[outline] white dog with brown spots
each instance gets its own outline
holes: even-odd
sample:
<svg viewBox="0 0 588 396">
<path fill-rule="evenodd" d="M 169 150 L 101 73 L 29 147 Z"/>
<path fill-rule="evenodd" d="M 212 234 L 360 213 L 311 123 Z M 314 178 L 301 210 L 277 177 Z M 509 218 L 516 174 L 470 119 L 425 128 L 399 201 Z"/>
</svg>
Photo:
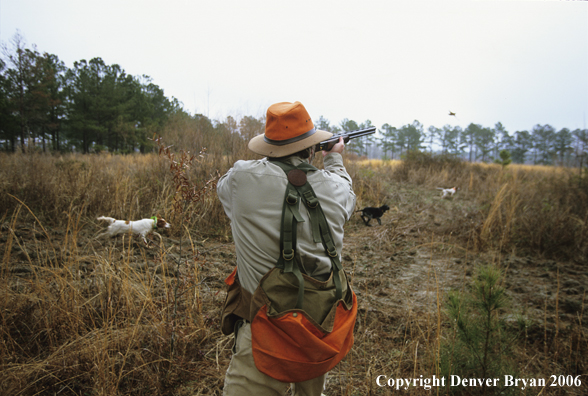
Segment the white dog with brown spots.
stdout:
<svg viewBox="0 0 588 396">
<path fill-rule="evenodd" d="M 97 220 L 102 221 L 106 221 L 110 223 L 107 229 L 102 233 L 97 236 L 97 238 L 104 237 L 111 237 L 126 233 L 130 233 L 136 235 L 140 235 L 147 246 L 148 243 L 145 237 L 150 233 L 157 235 L 161 239 L 161 235 L 154 230 L 169 228 L 172 226 L 165 219 L 155 216 L 148 218 L 135 221 L 123 220 L 117 220 L 111 217 L 100 216 Z"/>
<path fill-rule="evenodd" d="M 453 197 L 453 195 L 460 189 L 457 187 L 453 187 L 448 189 L 442 188 L 437 188 L 437 189 L 442 191 L 442 198 L 446 198 L 444 197 L 449 196 Z"/>
</svg>

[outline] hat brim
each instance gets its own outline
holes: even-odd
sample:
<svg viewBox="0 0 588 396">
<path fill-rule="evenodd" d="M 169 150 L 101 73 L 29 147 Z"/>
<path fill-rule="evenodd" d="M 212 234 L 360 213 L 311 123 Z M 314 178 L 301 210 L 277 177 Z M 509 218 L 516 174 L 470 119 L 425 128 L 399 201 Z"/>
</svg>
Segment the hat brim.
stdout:
<svg viewBox="0 0 588 396">
<path fill-rule="evenodd" d="M 270 144 L 264 140 L 264 134 L 258 135 L 251 139 L 248 145 L 248 148 L 255 153 L 269 157 L 282 157 L 293 154 L 297 152 L 313 146 L 328 139 L 334 135 L 330 132 L 317 129 L 314 134 L 306 138 L 289 144 L 279 145 Z"/>
</svg>

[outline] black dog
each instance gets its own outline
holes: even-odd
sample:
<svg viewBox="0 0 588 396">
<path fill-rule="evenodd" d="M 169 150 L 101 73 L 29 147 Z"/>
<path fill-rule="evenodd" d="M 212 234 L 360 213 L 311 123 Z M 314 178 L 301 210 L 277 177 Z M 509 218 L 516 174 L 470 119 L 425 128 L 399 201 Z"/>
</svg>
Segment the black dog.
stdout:
<svg viewBox="0 0 588 396">
<path fill-rule="evenodd" d="M 390 209 L 388 205 L 383 205 L 380 207 L 366 207 L 361 210 L 356 211 L 358 212 L 362 212 L 361 217 L 364 222 L 367 226 L 370 226 L 369 222 L 373 219 L 376 219 L 381 226 L 381 217 L 386 211 Z"/>
</svg>

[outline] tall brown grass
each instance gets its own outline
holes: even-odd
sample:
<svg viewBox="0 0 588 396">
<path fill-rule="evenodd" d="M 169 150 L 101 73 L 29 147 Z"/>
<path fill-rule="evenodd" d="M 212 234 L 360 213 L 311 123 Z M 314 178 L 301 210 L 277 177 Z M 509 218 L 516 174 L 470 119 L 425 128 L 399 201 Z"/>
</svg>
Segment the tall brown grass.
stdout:
<svg viewBox="0 0 588 396">
<path fill-rule="evenodd" d="M 0 335 L 0 381 L 4 395 L 115 395 L 220 394 L 223 375 L 230 355 L 231 339 L 220 334 L 218 317 L 224 296 L 222 280 L 235 264 L 230 252 L 215 253 L 207 241 L 230 245 L 230 226 L 214 193 L 205 195 L 181 218 L 172 209 L 177 186 L 168 159 L 155 153 L 143 155 L 0 155 Z M 362 162 L 346 157 L 346 167 L 353 178 L 359 206 L 391 205 L 390 220 L 347 254 L 346 262 L 361 300 L 354 351 L 331 374 L 329 395 L 394 394 L 396 390 L 375 386 L 375 379 L 380 373 L 392 378 L 439 374 L 440 346 L 448 336 L 443 310 L 446 288 L 440 282 L 444 276 L 434 262 L 451 260 L 445 254 L 456 254 L 464 263 L 463 274 L 470 270 L 470 256 L 490 251 L 573 260 L 585 264 L 588 243 L 586 189 L 567 169 L 469 164 L 436 156 L 418 155 L 401 162 Z M 588 362 L 576 352 L 588 348 L 582 304 L 570 329 L 561 329 L 556 319 L 560 295 L 558 288 L 555 308 L 545 299 L 544 335 L 538 336 L 536 326 L 528 330 L 535 334 L 524 339 L 529 349 L 519 350 L 519 361 L 529 373 L 544 363 L 547 367 L 543 374 L 571 373 L 583 369 Z M 193 185 L 202 185 L 218 172 L 222 174 L 238 159 L 257 157 L 247 152 L 244 139 L 233 137 L 221 140 L 194 132 L 201 126 L 179 117 L 165 137 L 165 143 L 197 153 L 206 146 L 206 153 L 185 174 Z M 412 304 L 412 291 L 390 297 L 390 308 L 370 305 L 371 298 L 385 288 L 390 274 L 390 256 L 402 248 L 409 255 L 422 246 L 432 246 L 421 286 L 431 298 L 431 309 L 424 312 Z M 92 238 L 100 228 L 94 219 L 101 214 L 129 220 L 157 215 L 162 214 L 175 226 L 162 244 L 150 249 L 125 236 L 116 241 L 97 241 Z M 421 215 L 439 203 L 450 202 L 446 209 L 454 221 L 437 227 Z M 454 186 L 462 188 L 454 200 L 441 202 L 434 188 Z M 541 357 L 534 357 L 538 342 L 546 346 Z M 348 227 L 358 232 L 363 224 L 351 222 Z M 412 389 L 411 394 L 431 394 L 423 389 Z M 181 240 L 187 243 L 183 251 L 177 247 Z M 417 240 L 407 240 L 410 230 Z M 547 388 L 542 394 L 556 394 Z"/>
<path fill-rule="evenodd" d="M 476 250 L 497 249 L 507 252 L 517 251 L 521 254 L 539 254 L 549 258 L 576 259 L 585 263 L 588 257 L 588 181 L 578 179 L 576 170 L 558 167 L 515 165 L 504 167 L 494 164 L 471 164 L 447 156 L 424 153 L 412 153 L 404 162 L 376 161 L 352 164 L 350 171 L 356 183 L 355 188 L 361 203 L 377 204 L 393 197 L 393 183 L 408 183 L 424 187 L 432 191 L 439 187 L 449 188 L 455 186 L 459 187 L 458 195 L 471 204 L 454 213 L 455 228 L 450 231 L 470 241 Z"/>
<path fill-rule="evenodd" d="M 125 235 L 120 244 L 96 243 L 93 237 L 99 229 L 94 219 L 101 213 L 124 219 L 144 218 L 157 213 L 173 218 L 184 217 L 185 213 L 170 213 L 176 187 L 164 159 L 153 155 L 123 157 L 107 155 L 83 157 L 72 155 L 60 157 L 38 156 L 2 156 L 3 180 L 13 180 L 5 185 L 1 197 L 4 209 L 1 239 L 4 243 L 0 286 L 3 343 L 1 348 L 3 393 L 12 395 L 25 394 L 162 394 L 212 369 L 204 357 L 207 342 L 215 328 L 206 322 L 212 317 L 199 293 L 203 283 L 199 271 L 206 261 L 196 245 L 189 227 L 207 215 L 215 199 L 209 195 L 203 196 L 185 228 L 178 227 L 171 236 L 189 236 L 185 255 L 173 243 L 148 250 Z"/>
</svg>

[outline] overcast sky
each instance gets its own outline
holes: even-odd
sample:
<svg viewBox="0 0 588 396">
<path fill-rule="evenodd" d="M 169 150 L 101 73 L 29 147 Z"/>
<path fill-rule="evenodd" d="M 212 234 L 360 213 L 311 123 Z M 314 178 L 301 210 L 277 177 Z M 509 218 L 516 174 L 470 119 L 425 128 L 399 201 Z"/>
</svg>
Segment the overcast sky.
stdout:
<svg viewBox="0 0 588 396">
<path fill-rule="evenodd" d="M 426 126 L 458 125 L 465 127 L 472 122 L 489 128 L 500 121 L 511 134 L 518 130 L 531 130 L 535 124 L 548 124 L 556 128 L 585 128 L 588 115 L 588 3 L 579 1 L 375 1 L 339 0 L 335 1 L 179 0 L 152 1 L 144 0 L 0 0 L 0 40 L 7 46 L 18 29 L 30 48 L 34 43 L 39 51 L 55 54 L 70 68 L 75 61 L 100 57 L 108 64 L 119 64 L 129 75 L 149 75 L 168 97 L 176 97 L 190 114 L 201 113 L 215 120 L 248 115 L 261 117 L 270 104 L 283 101 L 301 101 L 315 121 L 322 115 L 335 125 L 347 117 L 360 123 L 369 119 L 378 128 L 385 123 L 398 127 L 417 120 Z"/>
</svg>

